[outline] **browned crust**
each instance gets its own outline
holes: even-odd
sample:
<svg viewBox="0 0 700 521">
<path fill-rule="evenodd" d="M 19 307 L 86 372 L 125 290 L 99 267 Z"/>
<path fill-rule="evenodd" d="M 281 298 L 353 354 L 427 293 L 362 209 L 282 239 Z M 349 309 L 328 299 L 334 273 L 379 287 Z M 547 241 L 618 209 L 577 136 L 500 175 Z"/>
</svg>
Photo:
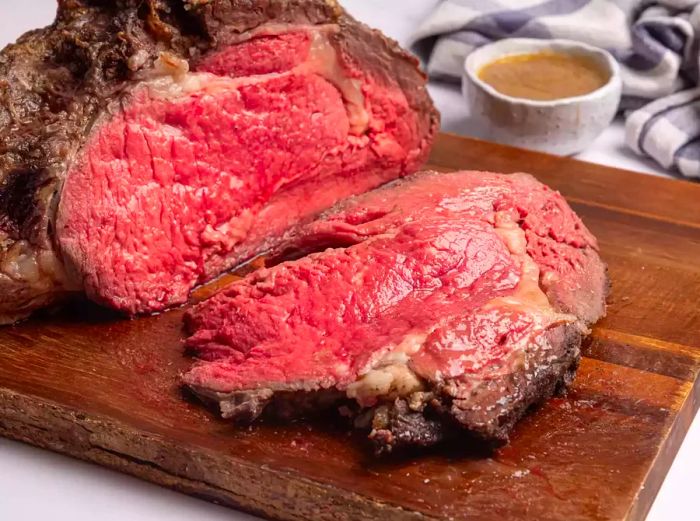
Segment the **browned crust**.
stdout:
<svg viewBox="0 0 700 521">
<path fill-rule="evenodd" d="M 513 427 L 532 407 L 542 403 L 559 391 L 564 392 L 573 381 L 581 358 L 581 345 L 585 336 L 584 327 L 591 326 L 605 315 L 606 302 L 611 286 L 606 266 L 592 249 L 587 248 L 591 261 L 582 277 L 589 284 L 582 290 L 566 296 L 557 285 L 548 292 L 550 300 L 559 312 L 578 312 L 583 315 L 580 323 L 560 326 L 549 331 L 547 337 L 550 349 L 537 349 L 529 353 L 529 370 L 511 373 L 499 379 L 486 381 L 466 400 L 459 402 L 451 397 L 449 382 L 437 389 L 423 412 L 407 411 L 402 403 L 390 404 L 388 411 L 382 411 L 383 417 L 374 423 L 370 437 L 378 454 L 416 445 L 425 446 L 465 435 L 492 446 L 506 443 Z M 495 403 L 494 396 L 508 399 L 505 403 Z M 409 429 L 418 427 L 414 435 Z"/>
<path fill-rule="evenodd" d="M 404 397 L 389 403 L 383 403 L 371 410 L 359 410 L 341 393 L 330 391 L 313 393 L 303 392 L 274 392 L 268 389 L 227 393 L 217 393 L 201 388 L 190 388 L 202 401 L 215 409 L 225 418 L 244 424 L 251 423 L 263 414 L 287 420 L 345 404 L 355 417 L 355 425 L 362 429 L 371 429 L 369 437 L 377 454 L 389 453 L 406 448 L 430 446 L 463 436 L 488 446 L 497 446 L 506 442 L 513 427 L 533 407 L 552 397 L 557 391 L 564 392 L 572 382 L 580 361 L 583 334 L 577 325 L 558 326 L 546 334 L 551 348 L 534 350 L 529 355 L 529 370 L 511 373 L 499 379 L 489 380 L 476 389 L 470 398 L 460 403 L 452 398 L 449 391 L 450 381 L 426 393 L 424 406 L 421 410 L 411 409 Z M 507 398 L 508 402 L 500 403 L 493 397 Z"/>
<path fill-rule="evenodd" d="M 449 408 L 452 416 L 472 435 L 487 442 L 499 444 L 507 442 L 510 431 L 532 406 L 539 404 L 553 396 L 557 390 L 565 390 L 572 382 L 580 361 L 582 336 L 576 326 L 562 326 L 550 331 L 547 335 L 551 349 L 534 351 L 529 360 L 531 370 L 511 374 L 501 379 L 487 382 L 465 409 L 453 400 L 440 405 Z M 489 393 L 498 393 L 503 386 L 511 390 L 504 395 L 511 401 L 505 405 L 497 405 L 495 409 L 484 414 L 484 410 L 494 402 L 488 399 Z M 485 401 L 479 400 L 482 396 L 487 397 Z"/>
</svg>

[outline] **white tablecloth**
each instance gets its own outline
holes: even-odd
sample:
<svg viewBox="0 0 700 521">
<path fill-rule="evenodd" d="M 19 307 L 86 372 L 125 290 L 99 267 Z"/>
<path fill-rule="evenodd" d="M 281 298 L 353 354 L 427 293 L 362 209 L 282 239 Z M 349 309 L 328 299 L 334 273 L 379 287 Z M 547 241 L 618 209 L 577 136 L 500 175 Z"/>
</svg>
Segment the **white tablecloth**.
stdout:
<svg viewBox="0 0 700 521">
<path fill-rule="evenodd" d="M 0 521 L 19 521 L 43 520 L 62 521 L 156 520 L 187 521 L 245 520 L 251 517 L 200 501 L 91 465 L 9 441 L 0 439 Z M 678 521 L 698 519 L 696 491 L 700 476 L 700 423 L 697 418 L 658 497 L 648 521 Z M 344 5 L 360 19 L 383 30 L 401 42 L 405 42 L 415 26 L 432 8 L 438 0 L 343 0 Z M 52 20 L 55 0 L 35 0 L 20 2 L 13 0 L 0 0 L 0 45 L 12 41 L 25 30 L 47 24 Z M 653 163 L 636 157 L 624 148 L 622 124 L 618 122 L 600 137 L 590 149 L 579 156 L 584 160 L 665 176 Z M 431 85 L 431 92 L 443 115 L 443 128 L 448 131 L 469 134 L 469 128 L 463 124 L 464 105 L 458 90 L 442 85 Z"/>
</svg>

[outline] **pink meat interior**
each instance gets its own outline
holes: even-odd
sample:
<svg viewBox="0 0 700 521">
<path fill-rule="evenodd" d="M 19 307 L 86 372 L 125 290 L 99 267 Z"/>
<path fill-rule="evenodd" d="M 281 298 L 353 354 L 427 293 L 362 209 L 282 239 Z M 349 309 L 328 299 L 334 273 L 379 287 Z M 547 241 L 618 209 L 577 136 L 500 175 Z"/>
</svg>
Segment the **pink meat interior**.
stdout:
<svg viewBox="0 0 700 521">
<path fill-rule="evenodd" d="M 436 323 L 457 312 L 461 315 L 476 309 L 499 294 L 505 294 L 518 283 L 517 271 L 506 249 L 488 229 L 456 220 L 404 226 L 394 237 L 369 240 L 346 249 L 334 249 L 255 274 L 247 284 L 235 285 L 225 294 L 212 300 L 205 312 L 194 316 L 189 324 L 196 332 L 187 344 L 213 363 L 202 365 L 188 376 L 191 384 L 216 382 L 215 390 L 255 389 L 260 383 L 290 385 L 301 389 L 349 385 L 369 365 L 409 333 L 427 331 Z M 468 304 L 455 308 L 454 298 L 460 298 Z"/>
<path fill-rule="evenodd" d="M 296 251 L 322 251 L 253 274 L 188 313 L 187 324 L 193 334 L 186 342 L 202 360 L 185 378 L 186 383 L 200 390 L 227 392 L 255 389 L 292 390 L 345 389 L 374 367 L 389 364 L 405 365 L 427 382 L 460 381 L 455 397 L 472 390 L 474 382 L 512 371 L 526 358 L 526 351 L 547 346 L 546 331 L 568 320 L 594 321 L 603 314 L 604 267 L 596 254 L 597 243 L 560 195 L 528 177 L 465 172 L 417 175 L 348 201 L 302 229 L 291 244 Z M 387 353 L 399 362 L 386 362 Z"/>
<path fill-rule="evenodd" d="M 199 64 L 197 72 L 137 86 L 97 125 L 64 184 L 57 222 L 57 240 L 65 259 L 92 299 L 132 314 L 160 310 L 186 301 L 193 287 L 275 245 L 286 231 L 349 195 L 362 192 L 417 168 L 429 147 L 419 138 L 416 120 L 401 89 L 379 85 L 369 73 L 353 67 L 349 59 L 334 51 L 321 32 L 312 29 L 278 35 L 261 35 L 208 56 Z"/>
</svg>

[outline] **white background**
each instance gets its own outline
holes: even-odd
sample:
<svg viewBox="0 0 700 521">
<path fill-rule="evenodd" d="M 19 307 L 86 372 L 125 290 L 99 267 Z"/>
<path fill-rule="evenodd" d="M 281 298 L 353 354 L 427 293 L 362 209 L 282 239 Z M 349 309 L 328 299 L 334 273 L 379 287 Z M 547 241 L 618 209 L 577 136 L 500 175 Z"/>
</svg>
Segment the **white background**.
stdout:
<svg viewBox="0 0 700 521">
<path fill-rule="evenodd" d="M 0 521 L 28 521 L 49 519 L 53 521 L 124 520 L 135 521 L 146 520 L 191 521 L 244 520 L 253 518 L 163 489 L 98 467 L 6 440 L 0 439 Z M 697 492 L 700 481 L 700 422 L 696 419 L 649 516 L 648 521 L 699 520 Z M 415 28 L 438 1 L 431 0 L 340 0 L 355 16 L 404 43 Z M 49 24 L 53 18 L 56 0 L 0 0 L 0 45 L 10 42 L 26 30 Z M 580 157 L 587 160 L 658 175 L 665 175 L 658 167 L 649 161 L 636 157 L 624 148 L 622 124 L 618 122 L 609 129 Z M 469 129 L 464 122 L 464 105 L 458 89 L 439 85 L 431 85 L 431 91 L 443 115 L 443 129 L 469 135 Z"/>
</svg>

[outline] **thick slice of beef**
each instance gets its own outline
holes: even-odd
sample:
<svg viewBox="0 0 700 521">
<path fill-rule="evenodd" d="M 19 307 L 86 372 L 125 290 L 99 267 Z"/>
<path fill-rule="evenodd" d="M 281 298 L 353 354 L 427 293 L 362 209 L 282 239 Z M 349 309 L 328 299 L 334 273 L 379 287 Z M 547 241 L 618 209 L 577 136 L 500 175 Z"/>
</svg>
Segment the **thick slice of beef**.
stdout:
<svg viewBox="0 0 700 521">
<path fill-rule="evenodd" d="M 193 287 L 279 243 L 284 234 L 346 196 L 362 192 L 416 170 L 427 155 L 438 121 L 415 59 L 385 37 L 350 18 L 334 0 L 62 0 L 53 26 L 26 34 L 0 54 L 0 322 L 10 322 L 70 292 L 84 291 L 94 300 L 131 314 L 159 310 L 184 302 Z"/>
<path fill-rule="evenodd" d="M 372 429 L 370 436 L 381 452 L 405 445 L 430 445 L 465 430 L 487 441 L 504 441 L 510 429 L 529 407 L 547 397 L 573 377 L 579 359 L 581 339 L 604 313 L 608 279 L 594 238 L 560 195 L 526 174 L 506 175 L 461 171 L 453 174 L 423 173 L 409 177 L 340 204 L 297 232 L 278 252 L 302 257 L 254 273 L 186 314 L 187 345 L 201 360 L 183 379 L 203 400 L 217 405 L 224 417 L 248 423 L 267 411 L 285 416 L 338 404 L 360 427 Z"/>
</svg>

